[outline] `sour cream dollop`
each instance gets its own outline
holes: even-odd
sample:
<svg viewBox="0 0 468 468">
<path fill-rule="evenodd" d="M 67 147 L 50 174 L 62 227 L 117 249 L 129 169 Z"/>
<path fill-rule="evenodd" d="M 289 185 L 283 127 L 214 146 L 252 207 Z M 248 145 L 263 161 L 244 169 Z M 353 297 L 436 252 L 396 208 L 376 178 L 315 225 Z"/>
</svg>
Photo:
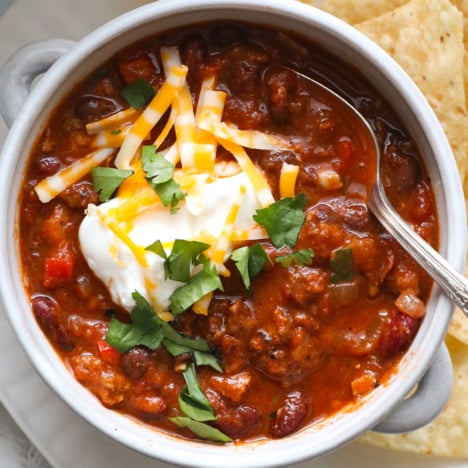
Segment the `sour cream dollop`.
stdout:
<svg viewBox="0 0 468 468">
<path fill-rule="evenodd" d="M 150 302 L 158 313 L 168 310 L 171 295 L 183 283 L 165 278 L 164 259 L 158 255 L 144 249 L 159 239 L 168 255 L 171 251 L 172 245 L 176 239 L 195 240 L 213 245 L 222 235 L 227 215 L 235 203 L 239 203 L 239 211 L 236 218 L 235 227 L 237 233 L 251 233 L 259 229 L 252 217 L 260 206 L 256 194 L 244 173 L 240 172 L 234 175 L 208 180 L 203 176 L 199 182 L 177 206 L 177 210 L 171 210 L 159 203 L 146 208 L 139 213 L 132 213 L 125 223 L 119 222 L 117 229 L 110 213 L 115 213 L 129 199 L 118 196 L 98 206 L 90 205 L 79 229 L 79 238 L 82 252 L 90 267 L 108 288 L 113 301 L 130 311 L 135 304 L 131 294 L 136 290 Z M 225 261 L 232 251 L 230 245 L 225 253 Z M 245 193 L 240 197 L 241 187 L 245 187 Z"/>
</svg>

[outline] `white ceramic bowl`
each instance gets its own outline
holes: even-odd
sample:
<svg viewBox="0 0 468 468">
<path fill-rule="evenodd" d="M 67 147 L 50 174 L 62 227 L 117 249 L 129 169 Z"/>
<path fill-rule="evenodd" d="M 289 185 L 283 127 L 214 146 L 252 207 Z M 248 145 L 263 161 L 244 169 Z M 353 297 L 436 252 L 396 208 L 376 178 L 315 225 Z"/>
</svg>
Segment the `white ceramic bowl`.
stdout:
<svg viewBox="0 0 468 468">
<path fill-rule="evenodd" d="M 361 70 L 393 107 L 418 144 L 434 187 L 440 223 L 440 251 L 455 268 L 462 272 L 465 260 L 466 228 L 464 200 L 453 156 L 439 123 L 420 92 L 404 72 L 377 46 L 351 27 L 320 11 L 295 1 L 273 0 L 238 0 L 226 1 L 204 0 L 162 0 L 133 11 L 103 26 L 73 46 L 67 41 L 52 41 L 34 45 L 18 52 L 5 66 L 0 75 L 0 104 L 5 120 L 13 124 L 0 159 L 0 201 L 2 205 L 0 238 L 1 278 L 0 286 L 3 305 L 18 337 L 40 375 L 70 407 L 100 430 L 119 442 L 147 455 L 180 465 L 216 467 L 280 466 L 319 456 L 339 447 L 373 427 L 388 432 L 401 432 L 414 429 L 430 421 L 441 410 L 449 395 L 452 376 L 450 362 L 443 340 L 454 308 L 436 286 L 433 290 L 424 321 L 412 345 L 400 364 L 398 373 L 386 384 L 376 389 L 359 404 L 350 407 L 322 423 L 312 426 L 284 439 L 226 446 L 186 441 L 152 430 L 101 405 L 98 400 L 73 378 L 40 330 L 32 314 L 23 288 L 19 263 L 16 227 L 17 200 L 25 163 L 34 142 L 50 113 L 75 84 L 125 45 L 160 31 L 202 21 L 222 19 L 242 20 L 289 29 L 309 38 L 337 56 Z M 34 88 L 19 113 L 33 77 L 48 67 L 69 48 Z M 410 399 L 400 402 L 420 380 L 419 391 Z"/>
</svg>

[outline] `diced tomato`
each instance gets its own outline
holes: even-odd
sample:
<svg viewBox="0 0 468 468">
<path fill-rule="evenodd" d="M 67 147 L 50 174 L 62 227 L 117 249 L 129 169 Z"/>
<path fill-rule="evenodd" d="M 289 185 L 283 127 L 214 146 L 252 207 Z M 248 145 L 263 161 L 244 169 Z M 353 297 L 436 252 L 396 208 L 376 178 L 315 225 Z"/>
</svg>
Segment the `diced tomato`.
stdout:
<svg viewBox="0 0 468 468">
<path fill-rule="evenodd" d="M 48 288 L 56 287 L 73 278 L 73 271 L 75 260 L 75 255 L 69 251 L 61 251 L 58 255 L 46 257 L 44 265 L 44 286 Z"/>
<path fill-rule="evenodd" d="M 109 364 L 115 365 L 119 362 L 121 357 L 121 353 L 110 345 L 108 342 L 103 339 L 97 340 L 97 345 L 99 356 L 101 360 Z"/>
</svg>

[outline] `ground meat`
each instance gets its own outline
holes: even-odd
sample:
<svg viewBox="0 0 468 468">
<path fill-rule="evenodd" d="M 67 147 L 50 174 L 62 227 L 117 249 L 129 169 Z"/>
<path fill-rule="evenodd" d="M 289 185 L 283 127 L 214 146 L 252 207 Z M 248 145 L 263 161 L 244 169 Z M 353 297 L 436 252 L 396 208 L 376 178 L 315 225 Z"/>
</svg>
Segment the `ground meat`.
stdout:
<svg viewBox="0 0 468 468">
<path fill-rule="evenodd" d="M 84 209 L 91 203 L 95 204 L 99 202 L 99 196 L 95 191 L 91 182 L 87 181 L 82 181 L 74 184 L 63 192 L 62 191 L 61 197 L 66 203 L 70 208 L 75 208 Z"/>
<path fill-rule="evenodd" d="M 289 280 L 285 285 L 285 294 L 293 303 L 299 306 L 304 306 L 312 301 L 316 295 L 324 291 L 329 281 L 327 274 L 322 269 L 303 266 L 288 267 L 288 274 Z"/>
<path fill-rule="evenodd" d="M 104 363 L 102 360 L 91 354 L 83 354 L 74 356 L 70 360 L 74 374 L 78 381 L 86 385 L 102 402 L 105 406 L 113 406 L 123 401 L 132 388 L 131 382 L 126 377 L 119 373 L 108 364 Z"/>
</svg>

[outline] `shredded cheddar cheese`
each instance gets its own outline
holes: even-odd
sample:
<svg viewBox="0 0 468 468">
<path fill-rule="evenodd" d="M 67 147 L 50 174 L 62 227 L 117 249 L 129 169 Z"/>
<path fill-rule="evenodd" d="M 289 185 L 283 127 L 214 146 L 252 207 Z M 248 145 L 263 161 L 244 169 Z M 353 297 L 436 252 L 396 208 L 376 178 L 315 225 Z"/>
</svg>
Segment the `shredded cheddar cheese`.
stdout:
<svg viewBox="0 0 468 468">
<path fill-rule="evenodd" d="M 162 86 L 149 104 L 135 122 L 123 143 L 115 159 L 115 167 L 122 169 L 128 169 L 138 149 L 153 127 L 157 124 L 176 97 L 184 84 L 188 69 L 184 65 L 173 67 Z"/>
<path fill-rule="evenodd" d="M 228 140 L 221 140 L 220 138 L 219 143 L 231 153 L 233 154 L 242 169 L 245 173 L 256 193 L 262 207 L 266 207 L 275 201 L 267 181 L 260 169 L 254 164 L 244 149 L 240 146 Z"/>
<path fill-rule="evenodd" d="M 240 207 L 242 199 L 246 193 L 246 187 L 242 184 L 240 187 L 239 194 L 236 200 L 232 205 L 230 210 L 226 218 L 221 235 L 210 255 L 211 259 L 218 269 L 219 274 L 226 276 L 230 276 L 230 273 L 224 265 L 225 257 L 230 247 L 231 243 L 230 239 Z"/>
<path fill-rule="evenodd" d="M 280 174 L 280 179 L 279 183 L 280 195 L 282 198 L 289 197 L 294 197 L 296 193 L 295 192 L 295 187 L 298 174 L 299 170 L 299 166 L 290 164 L 283 162 Z"/>
<path fill-rule="evenodd" d="M 118 112 L 102 119 L 98 121 L 92 122 L 87 124 L 86 127 L 88 134 L 93 135 L 99 132 L 104 131 L 111 131 L 114 129 L 119 128 L 123 125 L 133 123 L 139 115 L 140 115 L 141 111 L 131 107 Z"/>
<path fill-rule="evenodd" d="M 159 195 L 149 185 L 141 164 L 141 151 L 159 122 L 166 115 L 162 128 L 152 141 L 157 151 L 175 166 L 174 179 L 186 196 L 182 203 L 189 214 L 196 217 L 203 215 L 208 202 L 202 188 L 216 180 L 233 177 L 243 172 L 246 177 L 239 186 L 239 192 L 230 206 L 218 237 L 203 229 L 193 233 L 193 239 L 210 245 L 207 254 L 221 276 L 229 276 L 231 272 L 223 265 L 236 243 L 267 238 L 268 234 L 263 227 L 254 224 L 248 228 L 236 225 L 242 204 L 248 190 L 254 206 L 266 207 L 275 201 L 269 184 L 261 169 L 255 165 L 244 148 L 267 150 L 295 150 L 288 138 L 255 130 L 240 129 L 222 119 L 227 93 L 216 89 L 216 76 L 207 77 L 202 83 L 196 107 L 192 101 L 192 94 L 186 79 L 188 68 L 183 65 L 177 48 L 163 46 L 160 50 L 165 80 L 143 111 L 130 108 L 86 125 L 86 129 L 96 150 L 81 160 L 38 183 L 35 189 L 40 200 L 46 203 L 86 175 L 92 168 L 101 164 L 119 148 L 113 163 L 117 169 L 132 169 L 134 173 L 121 183 L 117 193 L 120 202 L 104 211 L 94 206 L 100 220 L 134 256 L 143 274 L 147 296 L 158 315 L 165 320 L 173 319 L 172 314 L 163 308 L 156 299 L 158 286 L 149 272 L 148 255 L 154 255 L 131 239 L 130 234 L 138 222 L 138 216 L 150 208 L 163 209 Z M 281 197 L 294 197 L 299 166 L 283 163 L 280 176 L 279 189 Z M 196 313 L 207 315 L 213 293 L 209 293 L 191 306 Z M 216 159 L 219 144 L 232 155 L 233 161 Z M 108 248 L 113 260 L 119 262 L 119 247 L 117 241 Z M 329 185 L 335 181 L 330 173 L 324 173 L 322 183 Z M 163 248 L 170 249 L 174 241 L 165 240 Z"/>
<path fill-rule="evenodd" d="M 44 179 L 35 186 L 35 190 L 39 200 L 43 203 L 47 203 L 58 195 L 67 188 L 81 179 L 93 169 L 106 160 L 114 152 L 114 148 L 105 148 L 91 153 L 82 159 L 63 169 L 55 174 Z"/>
</svg>

